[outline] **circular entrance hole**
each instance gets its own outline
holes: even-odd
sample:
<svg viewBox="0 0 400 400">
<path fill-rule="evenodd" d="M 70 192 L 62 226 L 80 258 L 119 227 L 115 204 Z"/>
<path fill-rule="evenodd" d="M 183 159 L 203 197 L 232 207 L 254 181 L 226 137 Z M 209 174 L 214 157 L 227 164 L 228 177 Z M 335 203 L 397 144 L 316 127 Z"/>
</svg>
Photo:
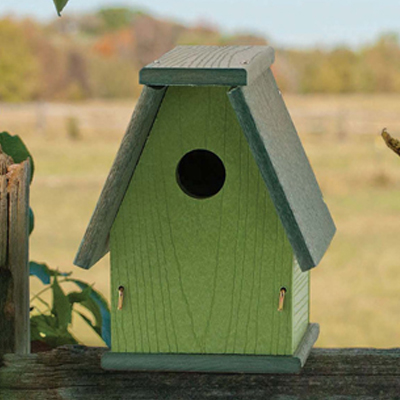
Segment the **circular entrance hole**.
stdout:
<svg viewBox="0 0 400 400">
<path fill-rule="evenodd" d="M 218 193 L 224 185 L 226 175 L 225 168 L 220 158 L 215 154 L 210 151 L 201 149 L 197 149 L 189 152 L 183 156 L 178 165 L 176 173 L 178 183 L 181 189 L 188 195 L 195 198 L 202 199 L 208 198 Z"/>
</svg>

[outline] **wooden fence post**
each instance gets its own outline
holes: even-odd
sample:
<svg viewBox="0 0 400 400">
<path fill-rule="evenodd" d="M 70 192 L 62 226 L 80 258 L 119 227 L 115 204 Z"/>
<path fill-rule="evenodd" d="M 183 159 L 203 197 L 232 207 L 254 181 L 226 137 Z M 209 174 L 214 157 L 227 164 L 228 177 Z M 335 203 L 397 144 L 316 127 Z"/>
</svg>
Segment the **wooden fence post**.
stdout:
<svg viewBox="0 0 400 400">
<path fill-rule="evenodd" d="M 0 146 L 0 356 L 6 353 L 26 354 L 30 352 L 29 296 L 29 199 L 30 165 L 29 159 L 19 164 L 14 164 L 12 158 L 3 153 Z"/>
</svg>

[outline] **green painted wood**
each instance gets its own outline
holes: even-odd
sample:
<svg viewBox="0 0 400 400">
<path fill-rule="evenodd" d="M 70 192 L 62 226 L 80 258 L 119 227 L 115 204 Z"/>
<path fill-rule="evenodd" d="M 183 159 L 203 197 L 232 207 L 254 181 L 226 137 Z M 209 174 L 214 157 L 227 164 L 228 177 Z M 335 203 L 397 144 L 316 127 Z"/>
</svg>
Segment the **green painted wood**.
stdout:
<svg viewBox="0 0 400 400">
<path fill-rule="evenodd" d="M 159 353 L 155 354 L 143 353 L 127 353 L 107 352 L 102 356 L 101 364 L 104 369 L 122 371 L 126 370 L 141 371 L 149 370 L 154 371 L 195 372 L 230 373 L 297 373 L 304 366 L 313 346 L 317 339 L 319 334 L 319 328 L 318 324 L 309 324 L 303 337 L 293 356 L 273 356 L 253 355 L 213 354 L 206 355 L 202 354 L 165 354 Z"/>
<path fill-rule="evenodd" d="M 293 323 L 292 334 L 292 347 L 294 351 L 297 348 L 305 333 L 309 325 L 310 291 L 310 271 L 302 272 L 296 259 L 294 256 L 293 269 L 292 294 L 292 319 Z"/>
<path fill-rule="evenodd" d="M 169 87 L 137 167 L 111 231 L 112 352 L 175 353 L 292 354 L 291 296 L 287 298 L 283 312 L 277 312 L 280 287 L 284 286 L 291 291 L 293 253 L 270 197 L 227 96 L 227 87 Z M 220 157 L 226 167 L 226 181 L 221 191 L 213 197 L 201 201 L 185 194 L 178 185 L 175 176 L 178 163 L 187 152 L 198 148 L 210 150 Z M 125 286 L 124 305 L 122 310 L 116 311 L 119 285 Z"/>
<path fill-rule="evenodd" d="M 74 264 L 83 268 L 89 268 L 93 265 L 107 253 L 109 249 L 109 233 L 136 166 L 141 153 L 144 146 L 165 93 L 165 88 L 158 88 L 144 87 L 133 114 L 129 125 L 99 199 L 89 224 L 75 259 Z"/>
<path fill-rule="evenodd" d="M 157 60 L 143 68 L 140 72 L 140 83 L 150 85 L 187 85 L 243 86 L 248 85 L 258 77 L 261 73 L 269 68 L 274 61 L 274 49 L 269 46 L 178 46 Z"/>
<path fill-rule="evenodd" d="M 184 372 L 201 372 L 224 373 L 298 373 L 301 369 L 301 361 L 298 357 L 286 356 L 239 355 L 234 355 L 228 354 L 224 355 L 172 354 L 152 354 L 130 353 L 122 353 L 108 352 L 103 355 L 101 362 L 102 367 L 107 370 L 122 371 L 161 371 Z"/>
<path fill-rule="evenodd" d="M 326 251 L 335 232 L 335 227 L 297 133 L 282 98 L 271 71 L 268 69 L 248 86 L 235 88 L 229 92 L 229 98 L 235 110 L 250 147 L 284 226 L 300 266 L 303 271 L 309 270 L 317 265 Z"/>
<path fill-rule="evenodd" d="M 299 344 L 293 356 L 299 359 L 302 367 L 304 366 L 313 346 L 317 340 L 320 332 L 319 324 L 313 323 L 308 324 L 306 331 Z"/>
</svg>

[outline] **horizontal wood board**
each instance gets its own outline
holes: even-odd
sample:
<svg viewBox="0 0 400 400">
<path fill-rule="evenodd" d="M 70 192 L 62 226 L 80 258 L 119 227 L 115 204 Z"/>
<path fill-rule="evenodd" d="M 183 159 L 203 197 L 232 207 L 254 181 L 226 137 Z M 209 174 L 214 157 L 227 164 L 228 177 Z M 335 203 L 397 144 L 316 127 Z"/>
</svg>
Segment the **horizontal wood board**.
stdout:
<svg viewBox="0 0 400 400">
<path fill-rule="evenodd" d="M 293 354 L 291 330 L 292 272 L 293 253 L 263 180 L 229 101 L 226 87 L 169 87 L 111 232 L 112 352 L 278 354 Z M 181 157 L 195 149 L 207 149 L 220 157 L 226 168 L 226 181 L 220 192 L 211 198 L 201 200 L 190 197 L 181 190 L 176 179 L 176 170 Z M 280 287 L 287 287 L 288 293 L 283 312 L 277 312 Z M 124 308 L 117 312 L 118 288 L 124 286 Z"/>
<path fill-rule="evenodd" d="M 257 78 L 250 86 L 234 88 L 229 93 L 230 100 L 235 110 L 250 147 L 284 226 L 302 271 L 306 271 L 318 265 L 329 245 L 335 232 L 335 226 L 325 202 L 311 167 L 270 69 Z"/>
<path fill-rule="evenodd" d="M 165 88 L 153 88 L 145 86 L 143 90 L 132 116 L 131 120 L 107 179 L 73 264 L 88 269 L 107 253 L 109 249 L 109 233 L 136 166 L 137 163 L 150 131 L 165 93 Z"/>
<path fill-rule="evenodd" d="M 252 355 L 218 354 L 168 354 L 158 353 L 154 354 L 136 353 L 119 353 L 111 352 L 105 353 L 102 359 L 102 367 L 109 370 L 156 371 L 193 372 L 236 373 L 298 373 L 303 365 L 304 366 L 312 348 L 318 337 L 319 333 L 319 328 L 318 324 L 310 324 L 301 342 L 293 356 L 274 356 Z"/>
<path fill-rule="evenodd" d="M 108 370 L 121 371 L 127 370 L 136 371 L 161 371 L 184 372 L 201 372 L 224 373 L 296 373 L 300 371 L 301 367 L 301 362 L 299 358 L 290 356 L 269 356 L 218 354 L 211 355 L 185 354 L 153 354 L 131 353 L 115 353 L 111 352 L 104 355 L 102 361 L 102 367 Z"/>
<path fill-rule="evenodd" d="M 262 72 L 267 70 L 274 61 L 274 50 L 269 46 L 178 46 L 157 60 L 143 68 L 140 72 L 140 83 L 150 85 L 190 85 L 243 86 L 248 85 L 258 77 Z"/>
<path fill-rule="evenodd" d="M 0 363 L 0 398 L 10 400 L 92 400 L 175 399 L 190 400 L 200 398 L 214 399 L 307 400 L 323 399 L 328 400 L 388 400 L 399 399 L 400 387 L 400 349 L 373 349 L 363 348 L 341 349 L 328 349 L 316 348 L 312 349 L 306 364 L 299 374 L 221 374 L 156 372 L 106 371 L 101 368 L 101 358 L 107 350 L 103 348 L 88 348 L 81 346 L 64 346 L 49 352 L 20 356 L 12 354 L 5 355 L 3 367 Z"/>
</svg>

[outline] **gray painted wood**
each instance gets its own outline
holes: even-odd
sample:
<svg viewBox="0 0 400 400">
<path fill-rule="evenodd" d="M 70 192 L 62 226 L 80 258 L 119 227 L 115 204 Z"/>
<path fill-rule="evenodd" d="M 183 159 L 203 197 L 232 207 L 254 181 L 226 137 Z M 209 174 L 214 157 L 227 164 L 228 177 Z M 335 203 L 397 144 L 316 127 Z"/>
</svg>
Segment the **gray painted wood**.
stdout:
<svg viewBox="0 0 400 400">
<path fill-rule="evenodd" d="M 101 370 L 100 360 L 106 349 L 76 346 L 59 348 L 50 352 L 20 356 L 13 354 L 5 355 L 4 366 L 0 368 L 0 398 L 10 400 L 84 400 L 177 399 L 232 399 L 313 400 L 317 399 L 332 400 L 344 399 L 355 400 L 399 399 L 400 387 L 400 349 L 313 349 L 306 364 L 299 374 L 216 374 L 194 373 L 167 373 L 119 371 L 113 372 Z"/>
<path fill-rule="evenodd" d="M 228 354 L 193 354 L 121 353 L 111 352 L 105 353 L 102 359 L 102 367 L 109 370 L 156 371 L 194 372 L 233 373 L 297 373 L 305 363 L 310 352 L 319 335 L 319 328 L 318 324 L 310 324 L 305 335 L 298 348 L 293 356 L 277 356 Z"/>
<path fill-rule="evenodd" d="M 326 251 L 335 232 L 334 224 L 308 160 L 270 69 L 257 78 L 250 86 L 234 88 L 228 94 L 261 172 L 275 206 L 281 219 L 300 266 L 303 271 L 309 270 L 317 265 Z"/>
<path fill-rule="evenodd" d="M 309 324 L 306 332 L 297 349 L 294 354 L 294 358 L 298 358 L 300 360 L 301 366 L 304 366 L 310 353 L 313 346 L 317 340 L 319 335 L 320 330 L 319 325 L 315 323 Z"/>
<path fill-rule="evenodd" d="M 274 61 L 274 49 L 269 46 L 179 46 L 144 68 L 140 71 L 140 83 L 150 85 L 196 85 L 243 86 L 251 84 L 262 72 L 267 70 Z"/>
<path fill-rule="evenodd" d="M 74 262 L 77 265 L 84 268 L 89 268 L 107 253 L 109 249 L 109 233 L 142 151 L 165 93 L 166 88 L 154 88 L 145 86 L 139 99 L 133 114 L 128 128 L 99 199 Z"/>
</svg>

